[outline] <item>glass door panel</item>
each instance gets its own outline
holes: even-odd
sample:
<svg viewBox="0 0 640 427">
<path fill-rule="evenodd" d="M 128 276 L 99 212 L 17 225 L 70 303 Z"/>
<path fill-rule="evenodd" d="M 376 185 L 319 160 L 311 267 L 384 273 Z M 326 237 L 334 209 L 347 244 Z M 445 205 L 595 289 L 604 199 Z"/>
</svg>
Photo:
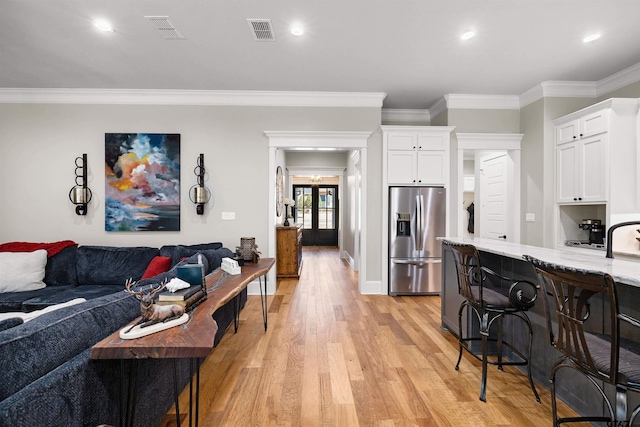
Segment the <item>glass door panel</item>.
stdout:
<svg viewBox="0 0 640 427">
<path fill-rule="evenodd" d="M 306 246 L 338 246 L 338 200 L 337 196 L 338 186 L 334 185 L 294 185 L 295 203 L 295 222 L 303 226 L 302 244 Z"/>
</svg>

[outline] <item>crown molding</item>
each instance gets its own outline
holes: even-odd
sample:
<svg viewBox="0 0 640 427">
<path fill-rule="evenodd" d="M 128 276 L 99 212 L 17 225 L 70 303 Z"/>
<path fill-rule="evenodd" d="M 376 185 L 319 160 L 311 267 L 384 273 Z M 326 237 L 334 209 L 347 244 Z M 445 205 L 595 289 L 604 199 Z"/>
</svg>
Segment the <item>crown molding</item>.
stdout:
<svg viewBox="0 0 640 427">
<path fill-rule="evenodd" d="M 598 81 L 597 88 L 597 96 L 600 96 L 633 83 L 640 81 L 640 63 L 637 63 L 621 71 Z"/>
<path fill-rule="evenodd" d="M 544 98 L 544 90 L 542 84 L 538 84 L 520 95 L 520 108 L 524 108 L 526 106 L 535 102 L 540 99 Z"/>
<path fill-rule="evenodd" d="M 530 104 L 540 99 L 547 97 L 579 97 L 595 98 L 597 95 L 597 82 L 581 81 L 546 81 L 537 85 L 520 95 L 520 108 Z"/>
<path fill-rule="evenodd" d="M 582 81 L 545 81 L 540 84 L 542 88 L 544 97 L 596 97 L 597 84 L 596 82 Z"/>
<path fill-rule="evenodd" d="M 368 140 L 372 133 L 371 131 L 263 131 L 269 140 L 269 146 L 282 147 L 310 148 L 327 147 L 345 149 L 353 149 L 366 148 Z"/>
<path fill-rule="evenodd" d="M 520 100 L 521 108 L 545 97 L 582 97 L 595 98 L 606 94 L 626 86 L 640 81 L 640 62 L 633 65 L 610 76 L 604 78 L 598 81 L 546 81 L 537 85 L 520 95 Z"/>
<path fill-rule="evenodd" d="M 556 119 L 553 121 L 554 127 L 577 119 L 585 115 L 605 109 L 611 109 L 619 114 L 637 115 L 640 108 L 640 98 L 610 98 L 603 101 L 591 105 Z"/>
<path fill-rule="evenodd" d="M 447 110 L 447 101 L 445 97 L 441 97 L 429 108 L 430 116 L 433 118 L 437 117 L 442 113 Z"/>
<path fill-rule="evenodd" d="M 426 109 L 386 109 L 382 108 L 382 123 L 421 123 L 428 124 L 431 118 L 430 114 L 430 110 Z"/>
<path fill-rule="evenodd" d="M 381 108 L 387 93 L 375 92 L 317 92 L 275 91 L 219 91 L 197 90 L 156 90 L 128 89 L 42 89 L 20 88 L 0 88 L 0 103 L 46 103 L 69 104 L 112 104 L 121 105 L 125 104 L 144 105 L 204 105 L 227 106 L 332 107 L 362 107 Z"/>
<path fill-rule="evenodd" d="M 429 110 L 432 117 L 436 117 L 447 108 L 508 109 L 520 109 L 540 99 L 547 97 L 582 98 L 596 98 L 626 86 L 640 81 L 640 62 L 619 72 L 598 81 L 546 81 L 537 85 L 518 96 L 480 95 L 449 94 L 438 100 Z M 516 108 L 514 99 L 518 99 Z"/>
</svg>

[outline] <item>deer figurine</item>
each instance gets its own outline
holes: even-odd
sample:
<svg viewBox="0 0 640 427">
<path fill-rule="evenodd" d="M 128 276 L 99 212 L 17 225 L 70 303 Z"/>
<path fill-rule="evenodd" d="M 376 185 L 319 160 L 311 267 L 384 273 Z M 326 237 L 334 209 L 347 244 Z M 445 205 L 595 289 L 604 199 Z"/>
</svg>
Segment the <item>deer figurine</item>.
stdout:
<svg viewBox="0 0 640 427">
<path fill-rule="evenodd" d="M 161 322 L 174 317 L 179 317 L 183 315 L 185 311 L 183 307 L 177 304 L 173 305 L 161 306 L 154 303 L 154 296 L 165 288 L 167 282 L 166 280 L 157 287 L 154 288 L 152 284 L 146 293 L 144 290 L 134 291 L 130 288 L 137 282 L 130 279 L 128 279 L 125 284 L 125 290 L 126 292 L 134 295 L 141 303 L 141 311 L 142 321 L 148 321 Z"/>
</svg>

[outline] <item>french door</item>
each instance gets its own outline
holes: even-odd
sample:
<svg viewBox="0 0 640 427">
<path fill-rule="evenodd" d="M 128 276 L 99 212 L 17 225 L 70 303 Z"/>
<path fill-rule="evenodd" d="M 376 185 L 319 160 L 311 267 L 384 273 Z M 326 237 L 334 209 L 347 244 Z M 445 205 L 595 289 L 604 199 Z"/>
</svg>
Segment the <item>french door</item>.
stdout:
<svg viewBox="0 0 640 427">
<path fill-rule="evenodd" d="M 293 190 L 295 197 L 294 219 L 297 224 L 302 224 L 303 228 L 302 233 L 302 246 L 338 246 L 338 218 L 339 212 L 338 189 L 338 185 L 294 185 Z"/>
</svg>

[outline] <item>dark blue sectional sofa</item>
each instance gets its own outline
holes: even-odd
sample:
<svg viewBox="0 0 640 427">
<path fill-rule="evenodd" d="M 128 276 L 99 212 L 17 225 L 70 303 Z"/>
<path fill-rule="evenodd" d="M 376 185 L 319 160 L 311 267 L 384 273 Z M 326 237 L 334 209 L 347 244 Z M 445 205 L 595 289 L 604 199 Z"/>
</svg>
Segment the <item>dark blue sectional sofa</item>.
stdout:
<svg viewBox="0 0 640 427">
<path fill-rule="evenodd" d="M 48 259 L 45 276 L 46 288 L 35 291 L 0 293 L 0 312 L 34 310 L 84 297 L 86 302 L 49 312 L 24 323 L 19 320 L 4 320 L 0 324 L 0 427 L 36 426 L 41 425 L 79 426 L 118 425 L 120 390 L 120 362 L 116 360 L 90 360 L 91 346 L 141 315 L 139 302 L 131 295 L 124 292 L 124 283 L 129 277 L 139 281 L 154 256 L 169 256 L 173 268 L 152 278 L 140 280 L 139 285 L 157 282 L 174 276 L 177 263 L 193 263 L 202 258 L 207 274 L 219 267 L 223 257 L 233 256 L 232 252 L 218 243 L 188 246 L 176 245 L 159 248 L 138 247 L 70 246 Z M 147 359 L 140 362 L 138 393 L 134 425 L 156 427 L 174 402 L 173 364 L 171 360 Z M 234 317 L 233 305 L 237 301 L 231 301 L 212 315 L 219 327 L 215 340 L 216 346 Z M 179 390 L 189 381 L 188 360 L 177 360 Z M 240 307 L 245 306 L 246 290 L 240 296 Z"/>
</svg>

